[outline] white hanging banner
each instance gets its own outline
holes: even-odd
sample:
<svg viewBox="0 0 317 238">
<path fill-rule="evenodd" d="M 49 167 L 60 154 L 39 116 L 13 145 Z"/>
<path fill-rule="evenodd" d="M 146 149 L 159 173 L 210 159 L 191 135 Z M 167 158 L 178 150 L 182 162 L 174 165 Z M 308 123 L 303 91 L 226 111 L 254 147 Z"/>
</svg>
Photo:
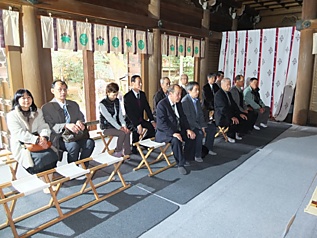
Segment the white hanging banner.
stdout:
<svg viewBox="0 0 317 238">
<path fill-rule="evenodd" d="M 194 57 L 200 57 L 201 53 L 200 50 L 201 52 L 200 45 L 200 40 L 198 40 L 194 39 L 194 45 L 193 49 L 194 53 Z"/>
<path fill-rule="evenodd" d="M 201 58 L 205 58 L 205 47 L 206 43 L 205 40 L 201 40 L 201 52 L 200 56 Z"/>
<path fill-rule="evenodd" d="M 20 46 L 19 24 L 19 12 L 10 10 L 2 10 L 3 12 L 3 19 L 4 33 L 5 45 L 16 46 Z"/>
<path fill-rule="evenodd" d="M 77 49 L 80 50 L 92 50 L 92 42 L 91 27 L 91 23 L 85 22 L 76 22 L 77 36 Z"/>
<path fill-rule="evenodd" d="M 135 39 L 134 35 L 135 31 L 133 29 L 129 29 L 125 28 L 123 29 L 124 43 L 124 52 L 127 53 L 134 53 L 135 51 Z"/>
<path fill-rule="evenodd" d="M 58 48 L 62 49 L 66 49 L 73 50 L 74 48 L 74 36 L 73 21 L 69 20 L 61 19 L 57 19 L 57 42 Z"/>
<path fill-rule="evenodd" d="M 185 38 L 183 37 L 178 37 L 178 56 L 185 56 Z"/>
<path fill-rule="evenodd" d="M 111 27 L 110 25 L 109 30 L 109 37 L 110 51 L 117 53 L 121 53 L 122 51 L 122 44 L 121 39 L 122 29 L 117 27 Z"/>
<path fill-rule="evenodd" d="M 317 33 L 313 33 L 313 50 L 312 54 L 317 54 Z"/>
<path fill-rule="evenodd" d="M 186 56 L 191 56 L 192 58 L 193 54 L 193 42 L 192 38 L 186 38 Z"/>
<path fill-rule="evenodd" d="M 94 47 L 95 51 L 108 51 L 108 41 L 107 26 L 102 25 L 94 24 Z"/>
<path fill-rule="evenodd" d="M 242 75 L 244 76 L 245 65 L 246 49 L 246 31 L 239 31 L 238 30 L 237 35 L 236 58 L 235 73 L 234 77 L 237 75 Z"/>
<path fill-rule="evenodd" d="M 161 49 L 162 55 L 167 55 L 167 40 L 168 36 L 166 34 L 162 34 L 161 37 Z"/>
<path fill-rule="evenodd" d="M 275 71 L 273 89 L 273 100 L 272 115 L 275 115 L 279 111 L 282 99 L 282 95 L 286 81 L 287 72 L 288 66 L 288 62 L 290 55 L 290 44 L 292 37 L 292 30 L 291 26 L 286 28 L 279 28 L 278 30 L 278 34 L 276 50 L 276 56 Z"/>
<path fill-rule="evenodd" d="M 274 70 L 273 72 L 274 65 L 275 53 L 276 31 L 276 29 L 264 29 L 262 35 L 262 46 L 260 66 L 261 68 L 259 76 L 259 80 L 260 86 L 259 84 L 261 98 L 265 105 L 270 106 L 271 106 L 272 88 L 273 76 Z"/>
<path fill-rule="evenodd" d="M 235 59 L 235 55 L 236 37 L 236 32 L 231 31 L 231 32 L 227 33 L 229 38 L 227 42 L 228 44 L 228 51 L 226 55 L 225 67 L 224 76 L 225 77 L 229 78 L 231 81 L 232 84 L 233 82 L 234 75 Z"/>
<path fill-rule="evenodd" d="M 53 18 L 51 17 L 41 16 L 40 21 L 41 19 L 41 26 L 42 40 L 42 44 L 43 48 L 54 48 L 54 35 Z"/>
<path fill-rule="evenodd" d="M 245 70 L 245 74 L 246 78 L 256 77 L 257 79 L 258 75 L 258 69 L 260 46 L 260 30 L 251 30 L 249 31 L 248 31 L 247 48 L 247 54 Z M 248 83 L 246 79 L 245 81 L 245 85 Z"/>
<path fill-rule="evenodd" d="M 288 73 L 287 78 L 286 85 L 291 85 L 294 89 L 296 85 L 298 66 L 299 49 L 300 45 L 300 31 L 295 30 L 292 41 L 291 57 L 290 58 Z"/>
<path fill-rule="evenodd" d="M 222 32 L 222 37 L 220 53 L 219 57 L 218 70 L 223 71 L 224 71 L 225 65 L 226 48 L 227 44 L 226 45 L 227 39 L 227 32 Z"/>
<path fill-rule="evenodd" d="M 145 54 L 147 53 L 146 42 L 146 32 L 137 30 L 136 33 L 137 52 L 137 53 L 141 54 Z"/>
<path fill-rule="evenodd" d="M 153 37 L 153 32 L 147 32 L 148 49 L 148 53 L 149 55 L 153 54 L 154 45 L 153 43 L 153 39 L 154 35 Z"/>
<path fill-rule="evenodd" d="M 168 55 L 176 56 L 176 52 L 177 46 L 176 41 L 177 43 L 176 38 L 176 36 L 171 36 L 170 34 L 169 39 L 169 53 Z"/>
</svg>

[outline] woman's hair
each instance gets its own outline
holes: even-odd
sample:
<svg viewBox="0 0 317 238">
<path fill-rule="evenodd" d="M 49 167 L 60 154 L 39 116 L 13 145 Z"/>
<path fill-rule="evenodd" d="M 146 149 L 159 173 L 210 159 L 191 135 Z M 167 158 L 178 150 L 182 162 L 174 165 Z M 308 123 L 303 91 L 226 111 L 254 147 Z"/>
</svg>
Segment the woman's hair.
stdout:
<svg viewBox="0 0 317 238">
<path fill-rule="evenodd" d="M 106 92 L 107 94 L 110 93 L 115 93 L 119 91 L 119 87 L 118 84 L 114 83 L 109 83 L 106 88 Z"/>
<path fill-rule="evenodd" d="M 30 107 L 30 110 L 34 112 L 37 111 L 37 107 L 34 102 L 34 99 L 30 91 L 26 89 L 18 89 L 16 92 L 12 101 L 12 110 L 14 110 L 16 106 L 18 106 L 20 110 L 21 108 L 21 107 L 18 101 L 19 101 L 20 98 L 24 96 L 25 92 L 28 96 L 30 96 L 32 100 L 32 103 Z"/>
</svg>

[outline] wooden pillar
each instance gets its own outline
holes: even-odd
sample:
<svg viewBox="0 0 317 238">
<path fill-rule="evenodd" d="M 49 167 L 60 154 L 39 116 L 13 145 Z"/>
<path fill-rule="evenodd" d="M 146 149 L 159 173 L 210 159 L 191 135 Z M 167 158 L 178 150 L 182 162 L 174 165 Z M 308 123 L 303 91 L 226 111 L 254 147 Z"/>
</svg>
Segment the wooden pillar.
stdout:
<svg viewBox="0 0 317 238">
<path fill-rule="evenodd" d="M 96 120 L 96 103 L 95 88 L 94 67 L 94 55 L 92 51 L 83 50 L 83 59 L 84 79 L 84 88 L 85 96 L 86 116 L 86 121 L 92 121 Z M 96 127 L 91 127 L 91 129 L 96 129 Z"/>
<path fill-rule="evenodd" d="M 145 87 L 148 100 L 151 107 L 153 106 L 153 97 L 159 87 L 159 81 L 161 77 L 162 60 L 161 49 L 161 33 L 160 29 L 153 29 L 153 46 L 154 44 L 153 54 L 148 56 L 148 78 L 146 82 L 143 82 L 149 86 Z M 151 0 L 149 5 L 148 8 L 149 12 L 149 16 L 150 16 L 158 20 L 160 19 L 160 0 Z"/>
<path fill-rule="evenodd" d="M 206 77 L 210 70 L 210 65 L 208 65 L 209 60 L 209 56 L 208 52 L 209 48 L 209 38 L 207 37 L 205 37 L 205 51 L 204 58 L 200 58 L 200 61 L 199 80 L 197 80 L 200 85 L 200 89 L 206 82 Z M 210 11 L 208 10 L 204 10 L 203 12 L 202 27 L 206 29 L 209 29 L 210 27 Z M 196 67 L 195 70 L 196 72 Z"/>
<path fill-rule="evenodd" d="M 233 31 L 237 31 L 238 29 L 238 19 L 236 18 L 235 17 L 232 21 L 232 26 L 231 30 Z"/>
<path fill-rule="evenodd" d="M 313 67 L 314 57 L 312 54 L 313 34 L 313 29 L 305 29 L 301 31 L 299 55 L 298 69 L 295 98 L 294 105 L 293 123 L 300 125 L 306 125 L 308 117 L 308 112 L 310 100 L 310 97 L 312 86 Z M 304 0 L 302 10 L 302 20 L 316 19 L 317 15 L 317 0 Z"/>
<path fill-rule="evenodd" d="M 43 90 L 44 86 L 41 79 L 41 69 L 40 71 L 41 64 L 46 64 L 40 57 L 40 50 L 42 47 L 40 43 L 40 28 L 39 21 L 37 18 L 37 9 L 31 6 L 22 5 L 22 20 L 23 32 L 21 60 L 22 62 L 22 70 L 24 87 L 31 91 L 33 95 L 35 103 L 38 107 L 42 106 L 45 102 L 45 93 Z"/>
<path fill-rule="evenodd" d="M 15 92 L 19 89 L 24 87 L 23 82 L 22 67 L 21 56 L 21 52 L 20 47 L 10 46 L 6 46 L 6 50 L 7 66 L 10 89 L 10 90 L 6 92 L 7 96 L 8 97 L 12 98 Z"/>
<path fill-rule="evenodd" d="M 41 69 L 41 75 L 43 90 L 44 101 L 45 103 L 50 101 L 54 96 L 51 92 L 51 85 L 53 81 L 52 59 L 51 53 L 51 49 L 41 49 L 41 57 L 42 61 L 40 71 Z"/>
</svg>

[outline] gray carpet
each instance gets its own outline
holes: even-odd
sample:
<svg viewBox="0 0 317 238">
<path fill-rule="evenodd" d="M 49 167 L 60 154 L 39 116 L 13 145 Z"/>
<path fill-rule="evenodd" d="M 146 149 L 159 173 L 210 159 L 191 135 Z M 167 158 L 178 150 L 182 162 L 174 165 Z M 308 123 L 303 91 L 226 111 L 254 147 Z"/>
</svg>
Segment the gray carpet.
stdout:
<svg viewBox="0 0 317 238">
<path fill-rule="evenodd" d="M 197 237 L 242 238 L 246 237 L 277 238 L 313 238 L 317 237 L 317 217 L 303 212 L 304 208 L 308 203 L 317 184 L 317 167 L 316 150 L 317 136 L 316 130 L 307 129 L 303 132 L 300 128 L 292 127 L 257 153 L 240 166 L 191 201 L 181 207 L 179 211 L 171 216 L 142 236 L 142 238 L 153 237 Z M 286 228 L 294 215 L 295 219 L 288 232 Z"/>
<path fill-rule="evenodd" d="M 235 144 L 225 143 L 222 138 L 217 138 L 215 145 L 215 151 L 219 154 L 216 156 L 207 156 L 202 163 L 191 162 L 190 170 L 190 174 L 186 176 L 179 175 L 176 168 L 172 168 L 153 177 L 147 177 L 148 171 L 144 169 L 135 172 L 131 169 L 136 166 L 141 159 L 137 156 L 132 156 L 131 160 L 127 162 L 121 167 L 126 181 L 132 184 L 131 188 L 110 198 L 59 223 L 38 233 L 33 237 L 137 237 L 161 222 L 178 210 L 180 205 L 187 203 L 212 185 L 231 171 L 235 169 L 247 160 L 261 148 L 267 144 L 288 128 L 289 125 L 270 123 L 270 127 L 259 131 L 254 131 L 251 135 L 247 135 L 242 141 Z M 26 231 L 29 227 L 33 227 L 52 217 L 56 216 L 56 210 L 51 209 L 17 224 L 19 234 Z M 28 209 L 45 202 L 49 196 L 39 193 L 21 200 L 17 205 L 17 211 L 22 212 Z M 67 202 L 62 205 L 63 210 L 66 211 L 81 204 L 85 201 L 92 198 L 93 194 L 89 193 L 80 197 Z M 74 180 L 64 185 L 67 189 L 61 189 L 61 195 L 65 195 L 70 192 L 78 188 L 81 182 Z M 118 186 L 117 183 L 112 183 L 99 189 L 98 192 L 106 192 Z M 12 237 L 11 228 L 6 228 L 0 231 L 0 237 Z M 96 179 L 102 179 L 104 175 L 108 175 L 111 170 L 105 169 L 97 174 Z M 5 218 L 2 206 L 0 209 L 0 222 L 4 221 Z M 97 144 L 96 153 L 102 149 L 100 141 Z"/>
</svg>

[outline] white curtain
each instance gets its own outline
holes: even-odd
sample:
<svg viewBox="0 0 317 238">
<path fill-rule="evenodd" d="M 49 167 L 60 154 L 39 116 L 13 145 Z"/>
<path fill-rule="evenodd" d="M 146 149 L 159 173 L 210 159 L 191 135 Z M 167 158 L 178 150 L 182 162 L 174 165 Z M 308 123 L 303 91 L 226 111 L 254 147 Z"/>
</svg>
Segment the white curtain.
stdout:
<svg viewBox="0 0 317 238">
<path fill-rule="evenodd" d="M 41 24 L 42 40 L 42 44 L 43 48 L 54 48 L 54 33 L 53 22 L 53 18 L 51 17 L 41 16 Z"/>
<path fill-rule="evenodd" d="M 5 45 L 16 46 L 20 46 L 19 23 L 19 12 L 10 10 L 2 10 L 3 12 L 2 18 L 3 18 L 4 33 Z"/>
<path fill-rule="evenodd" d="M 186 38 L 186 56 L 193 56 L 193 42 L 192 38 Z"/>
<path fill-rule="evenodd" d="M 108 51 L 108 39 L 107 30 L 107 26 L 95 24 L 94 27 L 94 47 L 95 51 Z"/>
<path fill-rule="evenodd" d="M 169 50 L 168 55 L 176 56 L 177 46 L 176 48 L 177 44 L 177 41 L 176 36 L 171 36 L 170 34 L 169 39 Z"/>
<path fill-rule="evenodd" d="M 294 27 L 282 28 L 233 32 L 223 32 L 219 60 L 218 69 L 224 71 L 226 77 L 232 78 L 238 74 L 244 75 L 246 79 L 255 77 L 259 79 L 259 85 L 261 97 L 265 104 L 271 107 L 272 115 L 280 119 L 285 118 L 290 107 L 296 83 L 298 59 L 300 32 L 296 31 Z"/>
<path fill-rule="evenodd" d="M 200 40 L 198 40 L 194 39 L 194 48 L 193 49 L 194 53 L 194 57 L 200 57 L 200 49 L 201 51 L 200 46 Z"/>
<path fill-rule="evenodd" d="M 124 32 L 124 52 L 129 53 L 127 52 L 132 53 L 136 52 L 135 51 L 135 33 L 134 35 L 135 31 L 132 29 L 126 29 L 125 27 Z"/>
<path fill-rule="evenodd" d="M 111 51 L 115 53 L 121 53 L 122 51 L 122 44 L 121 39 L 122 29 L 117 27 L 109 27 L 109 37 L 110 51 Z"/>
<path fill-rule="evenodd" d="M 262 33 L 262 44 L 260 74 L 259 73 L 260 85 L 260 92 L 261 98 L 265 105 L 271 106 L 272 87 L 274 68 L 275 51 L 276 35 L 276 29 L 264 29 Z"/>
<path fill-rule="evenodd" d="M 76 24 L 77 36 L 77 49 L 80 50 L 92 50 L 92 40 L 91 27 L 91 23 L 85 22 L 78 22 L 77 20 Z"/>
<path fill-rule="evenodd" d="M 154 45 L 153 44 L 153 36 L 154 38 L 153 32 L 147 32 L 148 38 L 147 36 L 148 44 L 148 54 L 153 54 Z"/>
<path fill-rule="evenodd" d="M 161 51 L 162 55 L 167 55 L 167 44 L 168 46 L 167 41 L 168 35 L 164 34 L 162 34 L 161 37 Z"/>
<path fill-rule="evenodd" d="M 246 46 L 246 31 L 240 31 L 238 32 L 237 33 L 237 39 L 236 46 L 237 44 L 236 51 L 236 59 L 235 64 L 236 62 L 235 68 L 235 72 L 234 77 L 237 75 L 244 75 L 245 67 Z"/>
<path fill-rule="evenodd" d="M 201 40 L 201 45 L 200 56 L 201 58 L 205 58 L 205 42 L 206 44 L 205 40 Z"/>
<path fill-rule="evenodd" d="M 57 42 L 58 48 L 63 49 L 68 49 L 73 50 L 75 45 L 74 36 L 73 21 L 69 20 L 61 19 L 57 19 Z"/>
<path fill-rule="evenodd" d="M 178 56 L 185 56 L 185 38 L 183 37 L 178 37 Z"/>
</svg>

